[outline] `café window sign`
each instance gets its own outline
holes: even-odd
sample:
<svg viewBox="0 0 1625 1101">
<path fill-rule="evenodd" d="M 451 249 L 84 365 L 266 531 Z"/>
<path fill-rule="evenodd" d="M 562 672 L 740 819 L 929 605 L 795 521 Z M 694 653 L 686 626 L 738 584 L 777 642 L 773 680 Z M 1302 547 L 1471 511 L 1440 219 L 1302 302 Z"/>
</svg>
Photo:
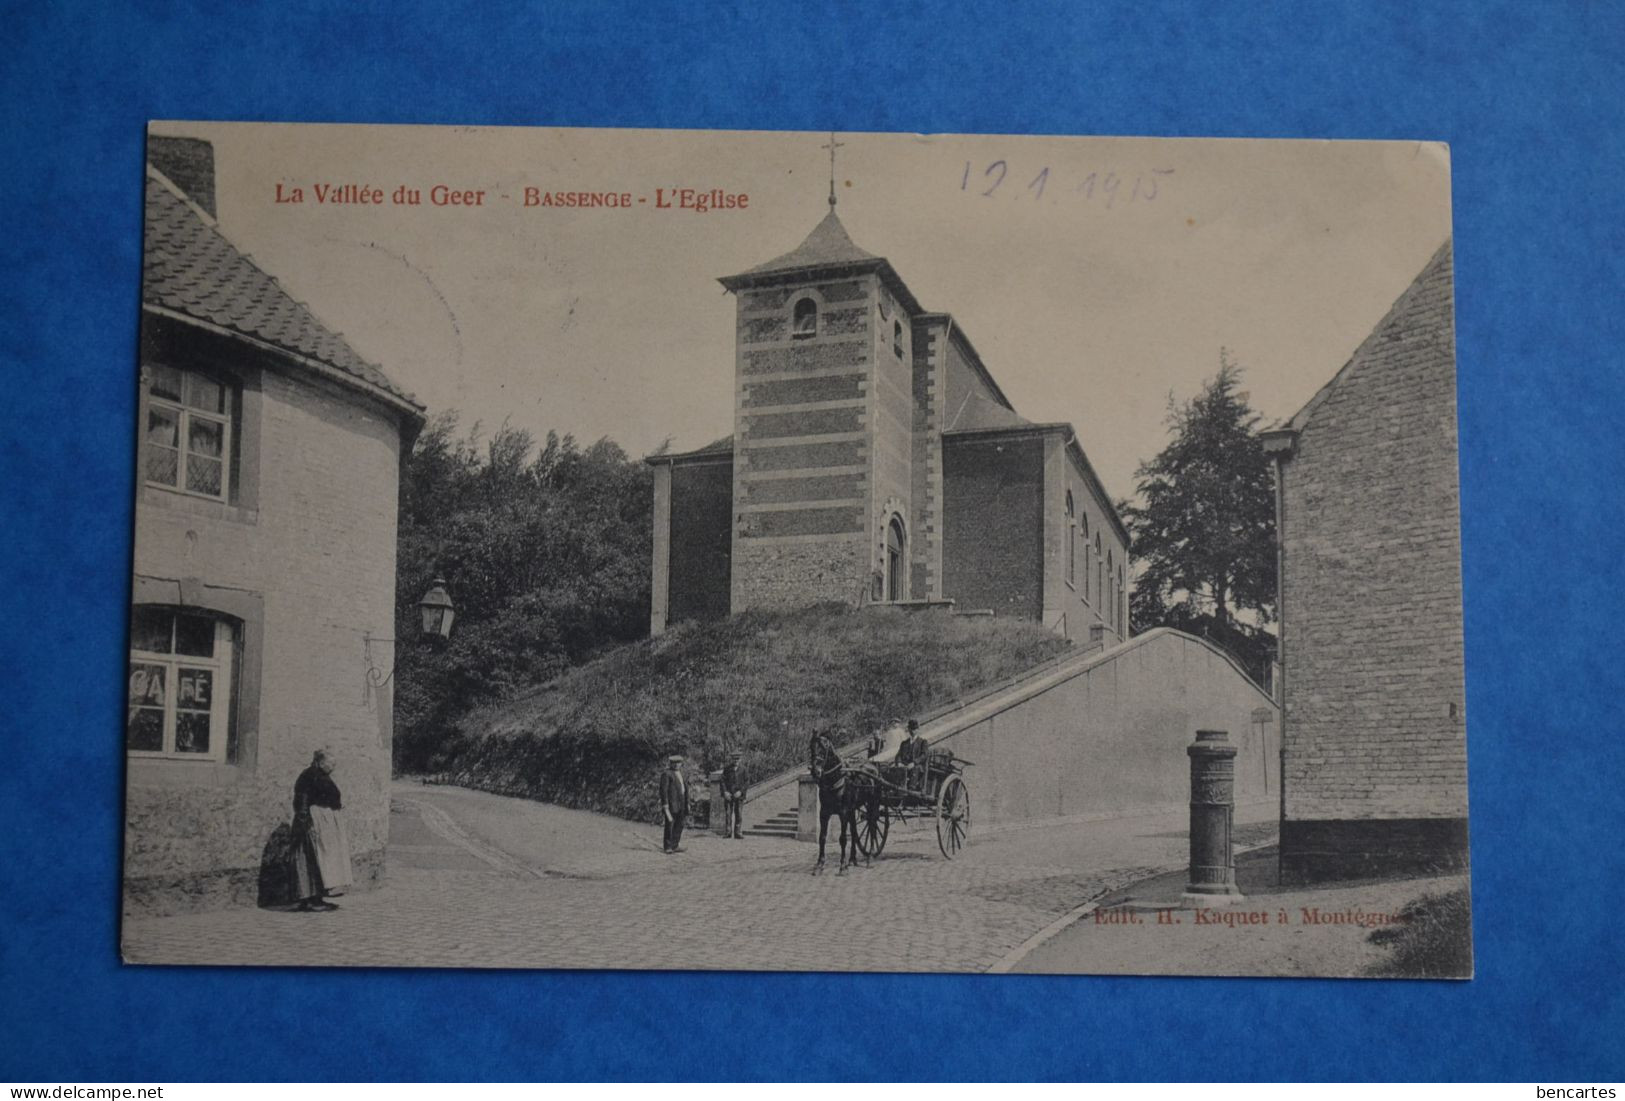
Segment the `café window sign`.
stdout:
<svg viewBox="0 0 1625 1101">
<path fill-rule="evenodd" d="M 131 756 L 218 761 L 225 761 L 232 683 L 233 626 L 226 620 L 165 607 L 137 606 L 133 611 L 129 673 L 126 748 Z"/>
</svg>

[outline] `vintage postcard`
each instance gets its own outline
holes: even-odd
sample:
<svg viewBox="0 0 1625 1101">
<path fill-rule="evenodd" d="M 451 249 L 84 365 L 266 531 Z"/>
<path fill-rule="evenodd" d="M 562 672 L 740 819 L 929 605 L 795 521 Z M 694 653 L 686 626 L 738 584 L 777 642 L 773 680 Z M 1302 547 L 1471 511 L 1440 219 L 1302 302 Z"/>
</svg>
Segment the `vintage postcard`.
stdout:
<svg viewBox="0 0 1625 1101">
<path fill-rule="evenodd" d="M 138 439 L 127 721 L 122 954 L 130 963 L 1471 977 L 1449 151 L 1431 143 L 152 123 L 146 141 L 139 364 Z"/>
</svg>

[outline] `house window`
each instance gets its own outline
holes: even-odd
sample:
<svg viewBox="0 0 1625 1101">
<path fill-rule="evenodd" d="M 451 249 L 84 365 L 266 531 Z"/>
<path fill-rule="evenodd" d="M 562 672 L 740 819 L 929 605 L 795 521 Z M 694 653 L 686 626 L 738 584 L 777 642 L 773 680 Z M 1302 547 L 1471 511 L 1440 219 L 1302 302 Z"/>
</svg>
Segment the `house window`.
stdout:
<svg viewBox="0 0 1625 1101">
<path fill-rule="evenodd" d="M 230 493 L 229 459 L 232 445 L 232 393 L 227 385 L 198 372 L 151 364 L 146 369 L 148 385 L 144 457 L 146 482 L 213 499 L 228 500 Z"/>
<path fill-rule="evenodd" d="M 792 336 L 796 339 L 806 339 L 816 335 L 818 310 L 816 302 L 811 298 L 804 297 L 796 302 L 793 312 Z"/>
<path fill-rule="evenodd" d="M 127 751 L 133 756 L 222 761 L 226 758 L 231 693 L 234 626 L 226 620 L 154 605 L 138 605 L 133 609 L 127 709 Z"/>
<path fill-rule="evenodd" d="M 896 602 L 905 599 L 906 578 L 904 553 L 906 539 L 900 518 L 894 516 L 887 526 L 885 549 L 885 588 L 884 599 L 889 602 Z"/>
<path fill-rule="evenodd" d="M 894 321 L 894 353 L 900 358 L 904 356 L 903 345 L 903 330 L 900 321 Z"/>
<path fill-rule="evenodd" d="M 1065 500 L 1068 539 L 1066 559 L 1066 581 L 1070 584 L 1076 586 L 1076 552 L 1078 532 L 1077 527 L 1074 497 L 1068 490 Z"/>
</svg>

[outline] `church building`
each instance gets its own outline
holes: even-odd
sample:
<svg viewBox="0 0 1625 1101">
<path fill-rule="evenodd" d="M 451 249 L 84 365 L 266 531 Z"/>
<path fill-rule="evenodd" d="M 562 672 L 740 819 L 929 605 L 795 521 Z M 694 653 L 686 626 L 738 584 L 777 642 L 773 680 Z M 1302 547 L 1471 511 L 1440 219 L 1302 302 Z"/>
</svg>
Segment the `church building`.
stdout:
<svg viewBox="0 0 1625 1101">
<path fill-rule="evenodd" d="M 1069 423 L 1029 421 L 1016 411 L 954 317 L 924 308 L 888 260 L 856 246 L 838 218 L 832 187 L 829 211 L 799 247 L 720 282 L 737 300 L 733 435 L 696 451 L 650 457 L 655 477 L 651 631 L 753 609 L 815 603 L 928 605 L 1035 620 L 1075 640 L 1113 645 L 1127 637 L 1127 532 Z"/>
</svg>

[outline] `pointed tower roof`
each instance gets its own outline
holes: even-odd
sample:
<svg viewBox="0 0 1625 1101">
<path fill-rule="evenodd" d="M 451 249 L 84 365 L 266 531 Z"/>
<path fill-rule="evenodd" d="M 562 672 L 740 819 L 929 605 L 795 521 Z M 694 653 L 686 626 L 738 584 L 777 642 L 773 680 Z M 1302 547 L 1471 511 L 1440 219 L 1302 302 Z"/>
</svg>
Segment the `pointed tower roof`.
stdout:
<svg viewBox="0 0 1625 1101">
<path fill-rule="evenodd" d="M 752 268 L 742 274 L 751 276 L 832 265 L 862 263 L 881 259 L 855 245 L 832 208 L 797 248 L 790 252 Z"/>
<path fill-rule="evenodd" d="M 888 261 L 857 246 L 832 208 L 797 247 L 789 252 L 735 275 L 720 277 L 719 282 L 730 291 L 756 286 L 807 278 L 815 274 L 853 274 L 878 272 L 911 315 L 922 313 L 922 308 Z"/>
</svg>

